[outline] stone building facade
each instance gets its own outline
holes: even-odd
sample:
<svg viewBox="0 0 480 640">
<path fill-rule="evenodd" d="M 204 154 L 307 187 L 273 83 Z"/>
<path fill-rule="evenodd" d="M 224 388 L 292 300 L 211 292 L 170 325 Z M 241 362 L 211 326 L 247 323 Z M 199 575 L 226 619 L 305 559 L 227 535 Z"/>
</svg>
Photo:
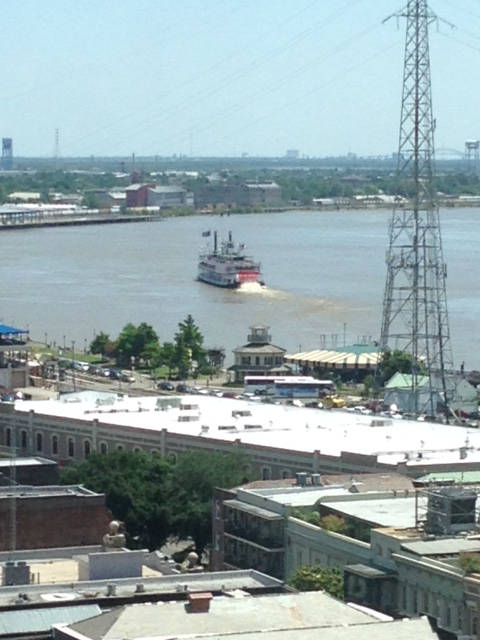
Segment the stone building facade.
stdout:
<svg viewBox="0 0 480 640">
<path fill-rule="evenodd" d="M 440 637 L 453 640 L 460 637 L 473 640 L 479 637 L 480 601 L 480 575 L 465 573 L 458 562 L 463 552 L 480 555 L 480 543 L 475 525 L 469 536 L 464 532 L 458 536 L 427 536 L 422 528 L 403 528 L 387 527 L 371 528 L 369 542 L 357 539 L 352 536 L 326 530 L 293 515 L 291 504 L 296 498 L 288 493 L 287 485 L 279 483 L 263 483 L 268 488 L 258 491 L 240 487 L 231 491 L 217 490 L 214 495 L 212 519 L 213 538 L 212 569 L 256 568 L 269 571 L 279 579 L 286 579 L 303 566 L 337 567 L 343 571 L 345 597 L 346 601 L 378 610 L 395 617 L 408 617 L 427 616 L 433 627 L 440 630 Z M 308 505 L 308 491 L 317 501 L 318 495 L 314 487 L 299 488 L 303 496 L 300 503 Z M 350 500 L 355 501 L 362 497 L 355 493 L 338 497 L 339 503 Z M 392 490 L 400 502 L 404 499 L 404 491 Z"/>
</svg>

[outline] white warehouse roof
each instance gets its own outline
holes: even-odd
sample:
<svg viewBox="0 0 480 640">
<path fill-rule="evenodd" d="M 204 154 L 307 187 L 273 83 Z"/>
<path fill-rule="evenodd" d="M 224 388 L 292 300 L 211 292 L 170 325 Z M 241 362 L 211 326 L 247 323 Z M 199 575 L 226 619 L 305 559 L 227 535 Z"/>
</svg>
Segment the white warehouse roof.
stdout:
<svg viewBox="0 0 480 640">
<path fill-rule="evenodd" d="M 211 438 L 231 442 L 240 439 L 242 443 L 284 449 L 294 452 L 319 452 L 323 455 L 338 456 L 345 452 L 377 456 L 379 462 L 394 465 L 404 461 L 408 466 L 453 463 L 460 464 L 480 462 L 480 429 L 408 420 L 393 420 L 336 410 L 325 410 L 259 403 L 251 401 L 204 396 L 160 397 L 153 396 L 141 397 L 118 396 L 113 394 L 87 392 L 70 395 L 59 400 L 17 401 L 14 408 L 22 413 L 32 410 L 39 414 L 91 421 L 98 419 L 101 423 L 160 431 L 164 429 L 172 433 Z"/>
</svg>

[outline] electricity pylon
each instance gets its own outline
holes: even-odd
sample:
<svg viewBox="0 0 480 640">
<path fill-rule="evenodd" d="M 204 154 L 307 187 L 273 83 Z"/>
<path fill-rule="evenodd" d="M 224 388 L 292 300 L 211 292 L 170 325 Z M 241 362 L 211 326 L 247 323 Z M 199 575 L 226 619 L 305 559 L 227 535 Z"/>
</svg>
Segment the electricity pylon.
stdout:
<svg viewBox="0 0 480 640">
<path fill-rule="evenodd" d="M 443 256 L 439 214 L 434 183 L 434 122 L 432 114 L 428 26 L 437 17 L 429 11 L 426 0 L 409 0 L 406 7 L 397 15 L 406 18 L 406 36 L 397 174 L 399 184 L 406 188 L 407 203 L 397 202 L 394 206 L 390 226 L 386 284 L 384 296 L 380 346 L 383 353 L 388 350 L 399 350 L 409 354 L 412 362 L 411 390 L 414 414 L 427 413 L 434 416 L 438 411 L 437 402 L 440 397 L 446 413 L 448 404 L 446 375 L 453 370 L 445 286 L 447 272 Z M 427 388 L 419 384 L 424 373 L 428 376 Z"/>
</svg>

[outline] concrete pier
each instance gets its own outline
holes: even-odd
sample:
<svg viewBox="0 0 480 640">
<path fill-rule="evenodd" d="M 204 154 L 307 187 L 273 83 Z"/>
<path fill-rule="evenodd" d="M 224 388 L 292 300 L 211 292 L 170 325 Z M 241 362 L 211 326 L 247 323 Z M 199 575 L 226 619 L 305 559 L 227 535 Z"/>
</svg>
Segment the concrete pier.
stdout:
<svg viewBox="0 0 480 640">
<path fill-rule="evenodd" d="M 96 224 L 107 224 L 139 222 L 148 222 L 161 220 L 163 217 L 160 213 L 130 214 L 113 214 L 109 212 L 101 213 L 100 212 L 90 213 L 86 212 L 55 215 L 38 215 L 38 212 L 23 212 L 20 214 L 0 215 L 0 231 L 13 230 L 42 227 L 74 226 Z"/>
</svg>

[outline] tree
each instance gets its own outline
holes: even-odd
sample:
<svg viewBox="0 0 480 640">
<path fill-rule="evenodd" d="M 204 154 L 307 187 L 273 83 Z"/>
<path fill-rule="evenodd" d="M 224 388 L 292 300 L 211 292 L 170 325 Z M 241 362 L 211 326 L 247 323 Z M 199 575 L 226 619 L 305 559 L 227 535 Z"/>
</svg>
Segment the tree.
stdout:
<svg viewBox="0 0 480 640">
<path fill-rule="evenodd" d="M 320 517 L 319 526 L 325 530 L 346 535 L 348 532 L 348 526 L 343 518 L 334 514 L 330 514 Z"/>
<path fill-rule="evenodd" d="M 168 367 L 168 377 L 171 377 L 171 372 L 175 365 L 176 357 L 176 349 L 174 344 L 170 342 L 164 342 L 161 347 L 160 356 L 160 364 Z"/>
<path fill-rule="evenodd" d="M 98 199 L 94 194 L 90 192 L 91 193 L 86 193 L 83 198 L 82 204 L 89 209 L 98 209 L 99 207 L 99 203 Z"/>
<path fill-rule="evenodd" d="M 386 350 L 383 355 L 379 363 L 379 382 L 382 385 L 392 377 L 397 372 L 402 373 L 411 374 L 412 370 L 412 355 L 400 350 Z M 425 373 L 425 368 L 422 362 L 417 364 L 420 373 Z"/>
<path fill-rule="evenodd" d="M 459 565 L 462 570 L 468 575 L 475 573 L 476 574 L 480 573 L 480 554 L 476 553 L 461 553 L 459 560 Z"/>
<path fill-rule="evenodd" d="M 200 555 L 211 538 L 211 505 L 213 488 L 217 486 L 228 488 L 238 485 L 242 482 L 246 460 L 243 455 L 193 451 L 180 456 L 176 465 L 170 460 L 145 452 L 122 452 L 105 455 L 93 453 L 82 463 L 62 470 L 60 478 L 62 484 L 81 484 L 94 491 L 105 493 L 107 506 L 115 517 L 125 523 L 129 546 L 153 549 L 160 547 L 170 535 L 192 538 Z"/>
<path fill-rule="evenodd" d="M 138 364 L 139 360 L 145 352 L 151 354 L 154 345 L 158 345 L 158 336 L 152 327 L 146 323 L 142 323 L 137 327 L 132 323 L 128 323 L 122 330 L 118 338 L 116 345 L 116 357 L 119 364 L 127 366 L 131 363 L 132 359 Z"/>
<path fill-rule="evenodd" d="M 111 341 L 110 340 L 109 335 L 103 332 L 98 333 L 94 339 L 91 343 L 89 349 L 92 354 L 99 354 L 103 356 L 106 352 L 107 346 Z"/>
<path fill-rule="evenodd" d="M 321 518 L 319 512 L 309 507 L 298 507 L 291 510 L 291 516 L 305 521 L 316 526 L 320 526 L 320 522 Z"/>
<path fill-rule="evenodd" d="M 288 580 L 289 585 L 301 591 L 314 591 L 321 590 L 325 591 L 334 597 L 339 599 L 343 599 L 343 576 L 340 570 L 336 567 L 330 568 L 331 567 L 309 566 L 306 565 L 299 568 L 296 573 L 291 576 Z"/>
<path fill-rule="evenodd" d="M 178 371 L 179 378 L 187 378 L 192 368 L 192 353 L 191 349 L 187 347 L 183 335 L 177 335 L 174 350 L 174 363 Z"/>
<path fill-rule="evenodd" d="M 194 321 L 193 317 L 189 314 L 185 320 L 178 325 L 179 329 L 175 336 L 175 342 L 177 346 L 179 361 L 183 360 L 189 349 L 190 355 L 190 361 L 196 362 L 200 372 L 207 364 L 207 352 L 203 346 L 204 338 Z"/>
<path fill-rule="evenodd" d="M 362 397 L 366 399 L 369 398 L 371 393 L 374 386 L 374 377 L 370 374 L 364 377 L 363 384 Z"/>
<path fill-rule="evenodd" d="M 190 537 L 194 540 L 197 553 L 201 554 L 206 545 L 211 539 L 211 507 L 212 495 L 214 487 L 231 488 L 242 483 L 245 465 L 247 461 L 243 455 L 235 454 L 224 454 L 213 452 L 189 452 L 182 455 L 179 459 L 175 469 L 171 496 L 169 504 L 173 517 L 172 527 L 176 534 L 182 537 Z"/>
<path fill-rule="evenodd" d="M 161 348 L 158 342 L 151 342 L 147 344 L 143 350 L 140 355 L 142 359 L 149 368 L 153 369 L 157 367 L 161 364 L 162 353 Z"/>
<path fill-rule="evenodd" d="M 171 471 L 171 464 L 164 459 L 154 455 L 141 452 L 115 452 L 107 455 L 92 453 L 87 460 L 75 466 L 62 470 L 60 479 L 63 484 L 82 484 L 93 491 L 105 493 L 107 506 L 115 518 L 125 523 L 129 547 L 147 547 L 153 550 L 163 544 L 171 531 L 172 514 L 169 510 L 169 475 Z"/>
</svg>

